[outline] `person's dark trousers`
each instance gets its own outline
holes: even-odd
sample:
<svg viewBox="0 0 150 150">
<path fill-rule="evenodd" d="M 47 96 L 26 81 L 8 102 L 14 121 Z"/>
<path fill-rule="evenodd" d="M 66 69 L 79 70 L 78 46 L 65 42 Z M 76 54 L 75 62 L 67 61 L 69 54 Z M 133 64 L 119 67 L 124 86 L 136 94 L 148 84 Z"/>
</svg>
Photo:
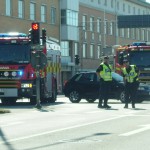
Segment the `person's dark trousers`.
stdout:
<svg viewBox="0 0 150 150">
<path fill-rule="evenodd" d="M 130 98 L 131 88 L 132 87 L 130 83 L 126 83 L 125 88 L 125 104 L 131 103 L 130 102 Z"/>
<path fill-rule="evenodd" d="M 98 107 L 102 107 L 103 102 L 104 98 L 103 92 L 104 94 L 103 90 L 104 91 L 103 85 L 104 87 L 103 83 L 104 85 L 104 81 L 100 81 L 99 95 L 99 100 Z"/>
<path fill-rule="evenodd" d="M 132 103 L 132 107 L 135 107 L 135 103 L 137 98 L 137 90 L 139 86 L 140 85 L 136 82 L 133 82 L 132 85 L 131 90 L 132 90 L 130 98 Z"/>
<path fill-rule="evenodd" d="M 100 89 L 99 102 L 98 106 L 101 106 L 102 104 L 103 99 L 104 101 L 104 106 L 107 106 L 108 99 L 110 94 L 111 82 L 112 81 L 103 81 L 101 82 L 100 83 Z"/>
<path fill-rule="evenodd" d="M 125 103 L 126 105 L 124 106 L 128 107 L 128 103 L 132 102 L 132 107 L 135 107 L 135 102 L 137 93 L 138 85 L 135 83 L 129 83 L 127 82 L 125 86 Z"/>
<path fill-rule="evenodd" d="M 104 106 L 107 106 L 108 100 L 110 96 L 111 83 L 113 82 L 110 81 L 105 81 L 104 84 Z"/>
</svg>

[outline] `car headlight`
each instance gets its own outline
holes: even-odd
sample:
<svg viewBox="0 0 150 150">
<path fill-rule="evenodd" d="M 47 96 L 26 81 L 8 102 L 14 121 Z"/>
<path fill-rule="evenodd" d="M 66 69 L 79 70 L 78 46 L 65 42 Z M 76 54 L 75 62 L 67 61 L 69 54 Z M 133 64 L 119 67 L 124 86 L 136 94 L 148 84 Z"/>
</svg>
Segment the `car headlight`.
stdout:
<svg viewBox="0 0 150 150">
<path fill-rule="evenodd" d="M 30 83 L 22 83 L 21 86 L 21 88 L 32 88 L 32 84 Z"/>
</svg>

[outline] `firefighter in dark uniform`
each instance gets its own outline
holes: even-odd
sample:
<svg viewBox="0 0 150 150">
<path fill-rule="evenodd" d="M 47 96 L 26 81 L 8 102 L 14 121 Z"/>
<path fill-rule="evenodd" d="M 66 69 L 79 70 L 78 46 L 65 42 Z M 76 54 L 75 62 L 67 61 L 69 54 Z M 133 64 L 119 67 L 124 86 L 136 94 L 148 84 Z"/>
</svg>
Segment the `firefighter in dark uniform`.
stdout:
<svg viewBox="0 0 150 150">
<path fill-rule="evenodd" d="M 134 65 L 130 65 L 128 60 L 124 60 L 124 66 L 125 66 L 122 71 L 124 80 L 125 88 L 125 104 L 124 108 L 128 108 L 128 104 L 131 100 L 132 106 L 132 108 L 135 108 L 135 103 L 137 90 L 139 86 L 139 83 L 138 78 L 139 72 L 138 68 Z"/>
<path fill-rule="evenodd" d="M 98 108 L 110 108 L 112 107 L 107 104 L 109 96 L 110 88 L 111 88 L 112 78 L 112 72 L 111 65 L 109 65 L 109 58 L 108 56 L 104 56 L 104 60 L 97 69 L 96 72 L 98 76 L 100 81 L 100 85 L 99 98 Z M 104 99 L 104 103 L 103 105 L 103 101 Z"/>
</svg>

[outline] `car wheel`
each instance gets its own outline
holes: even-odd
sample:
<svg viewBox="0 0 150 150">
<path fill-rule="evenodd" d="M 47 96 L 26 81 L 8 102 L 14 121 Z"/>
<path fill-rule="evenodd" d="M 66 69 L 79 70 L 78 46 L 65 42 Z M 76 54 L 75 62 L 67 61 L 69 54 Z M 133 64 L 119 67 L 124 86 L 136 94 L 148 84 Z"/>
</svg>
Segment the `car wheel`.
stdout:
<svg viewBox="0 0 150 150">
<path fill-rule="evenodd" d="M 93 102 L 97 99 L 89 99 L 91 98 L 85 100 L 90 103 L 95 103 Z"/>
<path fill-rule="evenodd" d="M 78 91 L 74 91 L 70 92 L 69 96 L 69 100 L 73 103 L 78 103 L 82 100 L 81 99 L 80 95 Z"/>
<path fill-rule="evenodd" d="M 125 92 L 123 90 L 121 93 L 120 91 L 120 95 L 119 98 L 122 103 L 125 103 Z"/>
</svg>

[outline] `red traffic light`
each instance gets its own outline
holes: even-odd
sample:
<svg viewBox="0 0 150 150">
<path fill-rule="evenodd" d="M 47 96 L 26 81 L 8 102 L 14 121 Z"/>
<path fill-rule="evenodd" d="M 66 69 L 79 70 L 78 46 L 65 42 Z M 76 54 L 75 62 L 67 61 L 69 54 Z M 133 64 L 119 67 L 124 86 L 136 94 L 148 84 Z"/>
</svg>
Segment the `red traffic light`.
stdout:
<svg viewBox="0 0 150 150">
<path fill-rule="evenodd" d="M 35 30 L 39 30 L 39 23 L 32 23 L 32 29 Z"/>
</svg>

